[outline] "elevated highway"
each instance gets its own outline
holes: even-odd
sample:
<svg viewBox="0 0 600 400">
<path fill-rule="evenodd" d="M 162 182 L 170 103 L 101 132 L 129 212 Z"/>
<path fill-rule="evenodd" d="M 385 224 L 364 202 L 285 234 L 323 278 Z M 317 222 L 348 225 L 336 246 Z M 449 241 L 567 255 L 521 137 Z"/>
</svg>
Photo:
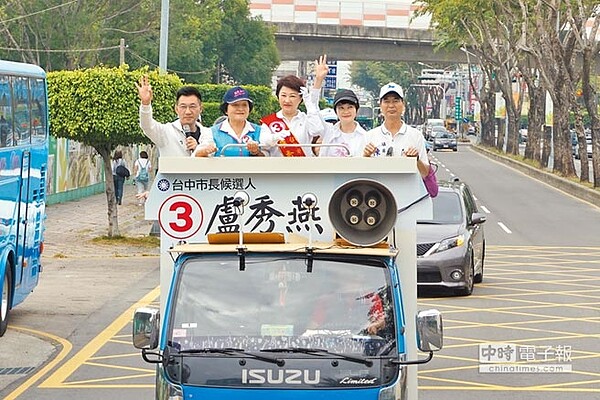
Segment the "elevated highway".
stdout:
<svg viewBox="0 0 600 400">
<path fill-rule="evenodd" d="M 311 23 L 273 22 L 269 24 L 274 26 L 277 46 L 282 60 L 306 61 L 313 60 L 321 54 L 328 54 L 332 60 L 347 61 L 386 61 L 415 62 L 419 61 L 427 63 L 436 62 L 467 63 L 466 55 L 460 50 L 450 51 L 434 48 L 435 39 L 433 31 L 426 29 L 401 28 L 343 25 L 330 25 Z"/>
</svg>

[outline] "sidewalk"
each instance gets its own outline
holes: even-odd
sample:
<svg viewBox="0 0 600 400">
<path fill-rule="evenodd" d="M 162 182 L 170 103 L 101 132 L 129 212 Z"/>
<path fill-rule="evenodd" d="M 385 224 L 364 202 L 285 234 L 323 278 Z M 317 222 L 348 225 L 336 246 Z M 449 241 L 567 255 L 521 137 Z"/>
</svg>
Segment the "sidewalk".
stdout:
<svg viewBox="0 0 600 400">
<path fill-rule="evenodd" d="M 51 205 L 47 207 L 47 213 L 44 257 L 81 257 L 115 255 L 125 252 L 129 256 L 137 254 L 158 254 L 158 248 L 154 249 L 146 247 L 140 248 L 131 247 L 120 243 L 105 245 L 93 243 L 92 239 L 108 235 L 108 210 L 106 194 L 102 193 L 74 201 Z M 122 205 L 118 207 L 118 223 L 120 235 L 128 237 L 139 237 L 148 236 L 153 222 L 144 220 L 144 207 L 139 205 L 135 197 L 136 187 L 126 180 Z"/>
<path fill-rule="evenodd" d="M 47 218 L 45 222 L 45 244 L 42 259 L 43 271 L 40 275 L 40 283 L 26 301 L 11 311 L 11 321 L 5 336 L 0 339 L 0 399 L 17 385 L 19 380 L 30 376 L 48 360 L 55 357 L 60 346 L 54 341 L 17 328 L 26 320 L 25 326 L 32 329 L 52 333 L 67 340 L 79 326 L 85 326 L 85 321 L 90 313 L 97 313 L 111 301 L 123 295 L 119 291 L 149 273 L 157 274 L 158 246 L 135 247 L 124 241 L 106 244 L 93 243 L 92 239 L 107 235 L 108 225 L 106 193 L 102 193 L 74 201 L 47 206 Z M 135 186 L 128 182 L 124 188 L 123 206 L 118 206 L 118 219 L 120 234 L 127 237 L 141 237 L 149 235 L 153 222 L 144 220 L 144 207 L 138 205 Z M 128 274 L 117 274 L 126 266 Z"/>
</svg>

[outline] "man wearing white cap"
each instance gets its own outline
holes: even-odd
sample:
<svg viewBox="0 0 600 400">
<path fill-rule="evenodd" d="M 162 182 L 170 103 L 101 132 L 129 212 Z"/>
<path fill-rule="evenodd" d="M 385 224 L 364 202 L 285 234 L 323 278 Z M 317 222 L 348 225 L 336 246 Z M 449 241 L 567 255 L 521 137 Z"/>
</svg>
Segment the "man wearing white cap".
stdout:
<svg viewBox="0 0 600 400">
<path fill-rule="evenodd" d="M 416 129 L 405 124 L 402 119 L 405 108 L 403 90 L 398 84 L 391 82 L 382 87 L 380 91 L 379 100 L 381 111 L 384 117 L 384 123 L 381 125 L 367 132 L 366 140 L 367 144 L 364 149 L 363 155 L 367 157 L 376 156 L 396 156 L 417 157 L 417 167 L 422 177 L 428 176 L 430 169 L 428 158 L 423 135 Z"/>
</svg>

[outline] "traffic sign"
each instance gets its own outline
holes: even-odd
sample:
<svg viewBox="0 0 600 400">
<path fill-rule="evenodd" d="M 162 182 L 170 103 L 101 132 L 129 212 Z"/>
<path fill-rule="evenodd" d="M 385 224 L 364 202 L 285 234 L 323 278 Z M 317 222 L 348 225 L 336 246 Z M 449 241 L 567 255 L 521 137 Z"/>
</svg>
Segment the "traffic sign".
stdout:
<svg viewBox="0 0 600 400">
<path fill-rule="evenodd" d="M 337 87 L 337 80 L 335 76 L 326 76 L 325 79 L 324 88 L 327 89 L 336 89 Z"/>
<path fill-rule="evenodd" d="M 456 96 L 455 99 L 455 120 L 460 121 L 462 117 L 461 102 L 461 98 L 460 96 Z"/>
</svg>

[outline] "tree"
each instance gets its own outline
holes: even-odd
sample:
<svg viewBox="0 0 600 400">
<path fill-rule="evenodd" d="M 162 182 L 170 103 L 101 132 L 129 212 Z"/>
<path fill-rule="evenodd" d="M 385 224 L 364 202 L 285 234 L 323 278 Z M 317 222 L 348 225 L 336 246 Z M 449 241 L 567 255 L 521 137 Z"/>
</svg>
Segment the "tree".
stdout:
<svg viewBox="0 0 600 400">
<path fill-rule="evenodd" d="M 244 84 L 270 85 L 273 72 L 280 62 L 274 36 L 274 31 L 258 19 L 251 17 L 248 6 L 248 0 L 228 0 L 223 2 L 223 16 L 222 29 L 218 36 L 219 40 L 218 49 L 225 72 L 230 76 L 235 83 Z M 244 21 L 243 25 L 240 21 Z"/>
<path fill-rule="evenodd" d="M 414 82 L 415 78 L 414 73 L 411 73 L 412 66 L 406 63 L 378 62 L 359 61 L 353 63 L 350 70 L 352 83 L 357 85 L 372 93 L 375 98 L 378 98 L 380 88 L 385 84 L 389 82 L 394 82 L 405 88 L 409 85 Z"/>
<path fill-rule="evenodd" d="M 275 43 L 274 32 L 265 23 L 250 15 L 248 0 L 171 0 L 169 32 L 168 70 L 176 73 L 188 82 L 236 83 L 241 84 L 270 84 L 271 75 L 280 62 Z M 158 60 L 158 48 L 159 26 L 153 26 L 151 33 L 135 40 L 129 47 L 129 53 L 137 56 L 134 65 L 147 65 L 147 60 Z"/>
<path fill-rule="evenodd" d="M 427 0 L 420 12 L 431 13 L 441 38 L 440 45 L 454 47 L 466 44 L 478 55 L 483 64 L 492 90 L 496 87 L 501 90 L 506 101 L 510 125 L 507 147 L 508 152 L 516 153 L 517 137 L 515 133 L 519 127 L 520 111 L 519 101 L 513 100 L 511 85 L 526 82 L 530 98 L 530 111 L 529 140 L 533 139 L 526 147 L 526 157 L 540 160 L 546 166 L 552 140 L 554 154 L 553 169 L 564 176 L 573 176 L 575 172 L 571 152 L 569 125 L 569 114 L 574 114 L 579 137 L 583 138 L 582 107 L 576 100 L 575 95 L 579 81 L 586 87 L 591 96 L 583 98 L 587 109 L 597 116 L 597 107 L 593 103 L 595 95 L 593 86 L 589 84 L 589 73 L 599 45 L 595 39 L 599 27 L 597 1 L 587 0 L 552 0 L 544 1 L 522 0 L 509 0 L 502 2 L 492 2 L 481 0 Z M 544 131 L 543 153 L 539 156 L 544 95 L 547 89 L 554 103 L 553 126 L 553 137 Z M 587 170 L 587 158 L 582 156 L 582 170 Z M 594 172 L 598 169 L 599 153 L 594 160 Z M 590 20 L 594 22 L 590 31 L 586 28 Z M 588 180 L 584 172 L 580 178 Z M 488 135 L 482 131 L 484 140 Z M 600 179 L 600 171 L 595 182 Z"/>
<path fill-rule="evenodd" d="M 33 63 L 42 66 L 48 71 L 92 66 L 101 63 L 109 65 L 119 65 L 119 52 L 118 47 L 120 38 L 149 34 L 150 21 L 160 21 L 152 4 L 157 0 L 100 0 L 93 2 L 85 1 L 71 1 L 55 6 L 48 6 L 49 1 L 37 0 L 21 0 L 10 2 L 10 6 L 0 7 L 0 42 L 3 46 L 14 50 L 3 50 L 0 54 L 3 58 Z"/>
<path fill-rule="evenodd" d="M 379 92 L 381 87 L 390 82 L 394 82 L 403 87 L 407 106 L 407 116 L 412 123 L 419 121 L 425 113 L 426 101 L 426 96 L 428 92 L 412 90 L 408 89 L 416 80 L 415 70 L 422 68 L 412 63 L 372 62 L 359 61 L 353 62 L 350 71 L 352 84 L 359 86 L 370 92 L 376 100 L 379 98 Z"/>
<path fill-rule="evenodd" d="M 69 1 L 57 6 L 48 6 L 45 0 L 20 0 L 11 2 L 10 6 L 0 6 L 0 46 L 11 50 L 0 50 L 0 58 L 37 64 L 49 71 L 92 67 L 98 65 L 116 66 L 120 63 L 119 50 L 120 39 L 124 38 L 126 45 L 126 61 L 133 69 L 158 65 L 160 28 L 160 0 L 123 0 Z M 259 19 L 251 17 L 248 0 L 170 0 L 168 70 L 176 73 L 188 82 L 197 82 L 270 84 L 271 74 L 279 63 L 273 30 Z"/>
<path fill-rule="evenodd" d="M 52 72 L 48 73 L 48 91 L 51 135 L 68 138 L 93 147 L 103 159 L 108 212 L 108 236 L 119 236 L 118 218 L 111 166 L 111 154 L 117 146 L 124 146 L 149 141 L 140 133 L 138 112 L 139 101 L 135 85 L 142 73 L 148 73 L 153 89 L 153 114 L 157 120 L 172 120 L 175 91 L 182 85 L 180 79 L 174 75 L 160 75 L 155 71 L 129 71 L 127 67 L 115 68 L 98 67 L 83 70 Z"/>
</svg>

